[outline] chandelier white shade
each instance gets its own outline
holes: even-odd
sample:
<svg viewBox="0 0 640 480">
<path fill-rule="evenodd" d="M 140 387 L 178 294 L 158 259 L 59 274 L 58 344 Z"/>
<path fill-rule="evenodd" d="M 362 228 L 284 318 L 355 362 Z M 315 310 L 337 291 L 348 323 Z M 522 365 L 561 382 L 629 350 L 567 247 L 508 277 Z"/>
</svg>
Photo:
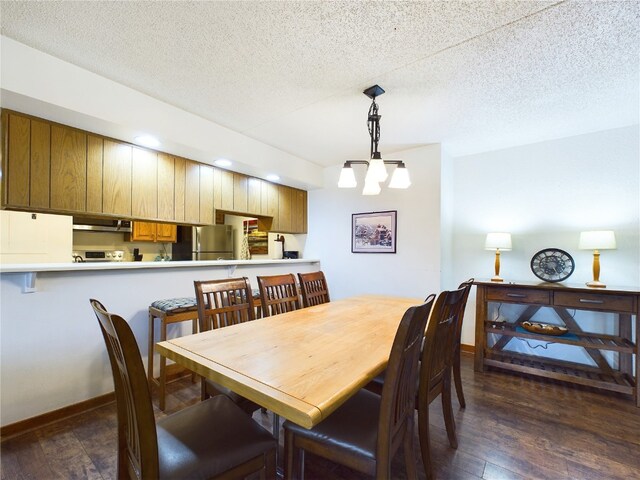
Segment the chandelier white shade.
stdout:
<svg viewBox="0 0 640 480">
<path fill-rule="evenodd" d="M 396 167 L 393 173 L 390 181 L 388 187 L 398 189 L 404 189 L 408 188 L 411 184 L 408 170 L 403 164 Z"/>
<path fill-rule="evenodd" d="M 358 185 L 355 177 L 354 169 L 350 166 L 344 166 L 341 171 L 338 183 L 338 188 L 354 188 Z"/>
<path fill-rule="evenodd" d="M 377 195 L 381 192 L 381 188 L 378 182 L 374 180 L 366 181 L 365 179 L 365 183 L 362 194 L 365 195 Z"/>
</svg>

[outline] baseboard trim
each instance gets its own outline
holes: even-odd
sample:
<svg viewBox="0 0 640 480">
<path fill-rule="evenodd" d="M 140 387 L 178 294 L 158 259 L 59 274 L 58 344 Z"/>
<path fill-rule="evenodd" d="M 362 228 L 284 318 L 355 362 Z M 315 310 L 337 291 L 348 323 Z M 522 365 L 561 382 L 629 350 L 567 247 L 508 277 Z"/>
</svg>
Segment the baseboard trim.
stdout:
<svg viewBox="0 0 640 480">
<path fill-rule="evenodd" d="M 0 442 L 9 438 L 66 418 L 109 404 L 115 401 L 115 392 L 112 392 L 71 405 L 8 425 L 0 427 Z"/>
<path fill-rule="evenodd" d="M 475 354 L 475 347 L 476 346 L 472 345 L 461 344 L 461 352 L 463 352 L 469 354 Z"/>
</svg>

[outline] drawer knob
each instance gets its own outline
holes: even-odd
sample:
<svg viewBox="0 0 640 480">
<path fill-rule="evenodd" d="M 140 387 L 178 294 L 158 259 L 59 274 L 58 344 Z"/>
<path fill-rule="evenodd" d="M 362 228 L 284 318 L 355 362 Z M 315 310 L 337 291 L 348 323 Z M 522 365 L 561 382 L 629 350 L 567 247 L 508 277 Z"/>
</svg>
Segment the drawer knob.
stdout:
<svg viewBox="0 0 640 480">
<path fill-rule="evenodd" d="M 605 302 L 602 300 L 584 299 L 581 298 L 579 301 L 581 302 L 579 303 L 596 304 L 602 304 Z"/>
</svg>

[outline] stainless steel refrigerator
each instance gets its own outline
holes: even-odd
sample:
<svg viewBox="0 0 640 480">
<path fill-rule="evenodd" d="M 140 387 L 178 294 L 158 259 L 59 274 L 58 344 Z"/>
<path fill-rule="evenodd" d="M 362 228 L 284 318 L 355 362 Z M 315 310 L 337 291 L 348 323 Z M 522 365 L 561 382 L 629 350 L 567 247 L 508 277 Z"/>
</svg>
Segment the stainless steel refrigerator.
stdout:
<svg viewBox="0 0 640 480">
<path fill-rule="evenodd" d="M 214 225 L 216 226 L 193 227 L 180 227 L 178 234 L 178 242 L 172 246 L 172 255 L 174 260 L 231 260 L 235 259 L 234 250 L 233 231 L 233 227 L 229 225 Z"/>
</svg>

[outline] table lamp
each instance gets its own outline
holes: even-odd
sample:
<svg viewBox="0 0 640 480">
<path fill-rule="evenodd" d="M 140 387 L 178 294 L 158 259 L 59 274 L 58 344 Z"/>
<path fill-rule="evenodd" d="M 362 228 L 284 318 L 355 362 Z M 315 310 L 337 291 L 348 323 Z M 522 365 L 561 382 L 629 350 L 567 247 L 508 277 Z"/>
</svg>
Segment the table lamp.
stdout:
<svg viewBox="0 0 640 480">
<path fill-rule="evenodd" d="M 599 281 L 600 269 L 599 250 L 608 249 L 616 249 L 616 243 L 615 236 L 613 231 L 588 231 L 580 233 L 579 245 L 578 248 L 585 250 L 593 250 L 593 281 L 585 283 L 587 286 L 597 288 L 606 288 L 605 284 Z"/>
<path fill-rule="evenodd" d="M 488 233 L 486 238 L 485 245 L 486 250 L 495 250 L 495 276 L 491 278 L 491 281 L 496 282 L 503 282 L 503 279 L 499 276 L 500 270 L 500 250 L 509 251 L 512 249 L 511 237 L 511 233 Z"/>
</svg>

